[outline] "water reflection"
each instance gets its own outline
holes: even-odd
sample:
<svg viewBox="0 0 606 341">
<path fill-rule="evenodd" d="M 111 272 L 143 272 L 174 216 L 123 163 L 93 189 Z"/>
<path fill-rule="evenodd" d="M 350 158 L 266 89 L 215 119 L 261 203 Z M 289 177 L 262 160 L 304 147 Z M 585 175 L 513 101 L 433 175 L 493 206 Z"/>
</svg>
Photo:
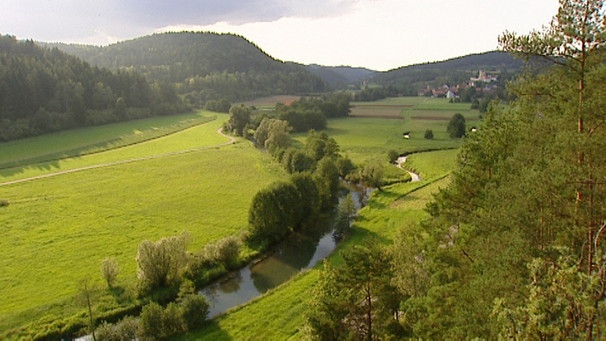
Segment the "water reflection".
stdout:
<svg viewBox="0 0 606 341">
<path fill-rule="evenodd" d="M 329 255 L 337 245 L 333 234 L 333 217 L 327 217 L 310 228 L 299 233 L 295 233 L 279 245 L 271 255 L 261 261 L 234 272 L 207 287 L 201 291 L 211 305 L 209 314 L 210 318 L 222 313 L 231 308 L 242 304 L 287 281 L 302 270 L 312 268 L 316 263 Z M 349 188 L 359 209 L 363 205 L 363 201 L 367 198 L 368 193 L 364 188 L 360 193 Z"/>
</svg>

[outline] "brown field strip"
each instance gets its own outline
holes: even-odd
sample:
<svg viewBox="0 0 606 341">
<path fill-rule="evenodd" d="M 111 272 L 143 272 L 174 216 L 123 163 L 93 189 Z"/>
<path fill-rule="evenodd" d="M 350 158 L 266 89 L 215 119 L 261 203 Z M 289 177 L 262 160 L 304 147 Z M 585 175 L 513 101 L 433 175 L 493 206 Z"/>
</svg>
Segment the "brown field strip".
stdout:
<svg viewBox="0 0 606 341">
<path fill-rule="evenodd" d="M 358 108 L 371 108 L 375 109 L 390 108 L 399 108 L 404 109 L 414 107 L 414 105 L 391 104 L 368 104 L 370 105 L 362 104 L 363 105 L 358 104 L 351 107 Z"/>
<path fill-rule="evenodd" d="M 422 115 L 424 116 L 412 116 L 411 119 L 416 120 L 433 120 L 431 121 L 441 120 L 446 121 L 451 119 L 451 117 L 443 116 L 428 116 Z"/>
</svg>

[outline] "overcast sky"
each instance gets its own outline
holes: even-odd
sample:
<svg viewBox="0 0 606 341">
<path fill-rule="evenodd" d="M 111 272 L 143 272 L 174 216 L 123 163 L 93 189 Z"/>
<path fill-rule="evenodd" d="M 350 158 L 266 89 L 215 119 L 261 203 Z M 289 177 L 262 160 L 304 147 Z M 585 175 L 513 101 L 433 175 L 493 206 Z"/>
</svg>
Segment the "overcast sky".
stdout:
<svg viewBox="0 0 606 341">
<path fill-rule="evenodd" d="M 0 33 L 16 35 L 20 39 L 33 39 L 38 41 L 80 43 L 103 45 L 164 31 L 193 30 L 236 33 L 243 36 L 277 59 L 309 64 L 360 66 L 382 71 L 412 64 L 436 61 L 493 50 L 498 47 L 497 36 L 507 30 L 524 34 L 548 24 L 557 11 L 558 0 L 282 0 L 0 0 Z"/>
</svg>

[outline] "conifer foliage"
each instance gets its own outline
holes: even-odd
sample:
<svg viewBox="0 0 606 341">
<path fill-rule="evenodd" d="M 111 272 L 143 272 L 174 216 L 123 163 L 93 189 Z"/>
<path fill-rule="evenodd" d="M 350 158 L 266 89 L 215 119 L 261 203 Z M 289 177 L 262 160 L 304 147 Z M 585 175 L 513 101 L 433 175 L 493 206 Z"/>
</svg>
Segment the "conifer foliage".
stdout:
<svg viewBox="0 0 606 341">
<path fill-rule="evenodd" d="M 187 110 L 171 84 L 156 82 L 151 83 L 143 76 L 134 72 L 124 71 L 113 73 L 105 69 L 94 67 L 79 59 L 56 49 L 42 48 L 32 41 L 18 41 L 14 36 L 0 36 L 0 141 L 4 141 L 56 131 L 84 126 L 95 125 L 151 116 L 173 114 Z"/>
</svg>

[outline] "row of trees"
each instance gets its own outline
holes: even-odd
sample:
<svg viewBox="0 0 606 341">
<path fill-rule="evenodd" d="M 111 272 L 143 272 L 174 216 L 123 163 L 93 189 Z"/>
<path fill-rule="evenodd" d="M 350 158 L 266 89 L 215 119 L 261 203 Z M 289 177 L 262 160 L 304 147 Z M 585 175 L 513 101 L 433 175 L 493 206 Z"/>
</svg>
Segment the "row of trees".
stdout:
<svg viewBox="0 0 606 341">
<path fill-rule="evenodd" d="M 507 107 L 491 107 L 480 130 L 468 137 L 460 151 L 457 167 L 447 188 L 441 190 L 427 209 L 430 216 L 421 226 L 407 226 L 391 246 L 374 250 L 372 245 L 355 246 L 349 255 L 344 255 L 345 265 L 338 269 L 327 266 L 316 289 L 314 304 L 308 318 L 311 334 L 319 339 L 411 337 L 429 339 L 601 339 L 606 329 L 606 247 L 604 240 L 606 213 L 606 154 L 606 134 L 603 109 L 606 105 L 605 33 L 604 2 L 596 0 L 561 0 L 559 12 L 546 30 L 521 36 L 506 31 L 499 39 L 503 49 L 527 59 L 539 57 L 551 62 L 552 66 L 523 75 L 510 88 L 518 98 Z"/>
<path fill-rule="evenodd" d="M 177 95 L 175 87 L 167 83 L 149 82 L 142 76 L 133 72 L 123 71 L 113 73 L 105 69 L 93 67 L 77 58 L 55 49 L 42 48 L 31 41 L 18 41 L 12 36 L 0 36 L 0 141 L 3 141 L 71 128 L 108 123 L 157 115 L 167 115 L 185 111 L 187 108 Z"/>
<path fill-rule="evenodd" d="M 319 130 L 325 129 L 328 118 L 345 117 L 350 113 L 350 96 L 346 93 L 333 93 L 333 94 L 320 97 L 316 97 L 302 98 L 287 105 L 280 103 L 277 104 L 274 111 L 277 118 L 287 121 L 292 128 L 294 132 L 308 132 L 310 129 Z"/>
<path fill-rule="evenodd" d="M 164 339 L 191 331 L 199 328 L 205 324 L 208 314 L 209 306 L 204 297 L 195 292 L 195 288 L 191 282 L 185 281 L 181 286 L 177 299 L 164 307 L 158 303 L 153 301 L 143 306 L 139 317 L 126 316 L 116 323 L 110 323 L 103 321 L 94 331 L 92 335 L 95 339 L 111 341 L 132 340 L 140 338 L 153 340 L 158 339 Z"/>
<path fill-rule="evenodd" d="M 335 93 L 319 97 L 304 97 L 287 105 L 282 103 L 277 103 L 272 114 L 257 116 L 254 121 L 251 109 L 243 105 L 237 106 L 232 106 L 229 111 L 230 118 L 226 125 L 226 130 L 230 131 L 240 136 L 247 135 L 250 128 L 260 132 L 254 134 L 258 145 L 264 146 L 266 133 L 268 127 L 261 125 L 265 118 L 274 118 L 286 122 L 289 127 L 288 132 L 306 132 L 310 130 L 321 130 L 325 128 L 327 123 L 327 118 L 346 117 L 350 112 L 350 96 L 345 93 Z M 269 124 L 269 121 L 264 123 Z"/>
<path fill-rule="evenodd" d="M 334 209 L 338 201 L 338 194 L 340 186 L 338 162 L 344 159 L 339 154 L 339 148 L 335 140 L 328 137 L 325 133 L 309 132 L 304 149 L 297 149 L 290 146 L 289 126 L 286 121 L 264 118 L 255 134 L 256 140 L 269 150 L 291 175 L 289 181 L 275 183 L 257 193 L 253 198 L 249 212 L 249 223 L 252 235 L 265 241 L 274 242 L 281 239 L 290 232 L 303 228 L 318 220 L 320 213 Z"/>
</svg>

